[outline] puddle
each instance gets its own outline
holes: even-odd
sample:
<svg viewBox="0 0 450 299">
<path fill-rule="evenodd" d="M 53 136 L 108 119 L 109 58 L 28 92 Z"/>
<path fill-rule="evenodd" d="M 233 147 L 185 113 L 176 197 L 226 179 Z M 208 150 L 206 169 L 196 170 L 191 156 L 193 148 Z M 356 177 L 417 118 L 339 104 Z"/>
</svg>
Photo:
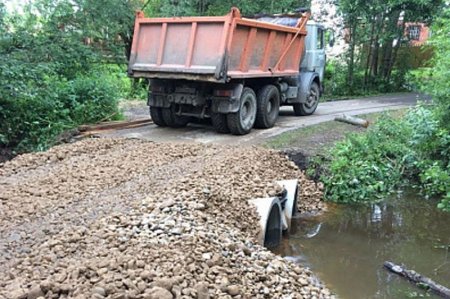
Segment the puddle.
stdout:
<svg viewBox="0 0 450 299">
<path fill-rule="evenodd" d="M 293 227 L 289 238 L 285 238 L 275 252 L 295 262 L 311 268 L 325 284 L 341 298 L 348 299 L 381 298 L 441 298 L 434 295 L 429 294 L 396 275 L 389 272 L 383 268 L 383 262 L 387 260 L 401 264 L 422 274 L 445 286 L 450 288 L 450 249 L 445 249 L 450 243 L 450 214 L 437 210 L 435 201 L 428 201 L 411 192 L 398 196 L 394 196 L 382 203 L 356 206 L 340 205 L 332 208 L 330 212 L 320 218 L 301 218 L 293 220 Z"/>
</svg>

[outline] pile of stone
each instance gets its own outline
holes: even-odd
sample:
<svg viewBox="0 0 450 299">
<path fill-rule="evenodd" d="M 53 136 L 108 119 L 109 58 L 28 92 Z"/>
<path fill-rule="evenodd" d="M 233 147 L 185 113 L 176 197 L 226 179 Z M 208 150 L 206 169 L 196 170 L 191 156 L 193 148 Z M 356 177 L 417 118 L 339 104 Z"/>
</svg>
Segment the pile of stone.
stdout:
<svg viewBox="0 0 450 299">
<path fill-rule="evenodd" d="M 247 204 L 249 198 L 272 196 L 281 191 L 275 180 L 298 178 L 301 188 L 299 212 L 316 212 L 324 209 L 321 190 L 284 156 L 274 151 L 254 147 L 240 148 L 213 145 L 152 143 L 143 141 L 118 139 L 91 139 L 70 145 L 58 146 L 44 153 L 23 155 L 0 167 L 0 272 L 5 274 L 0 279 L 0 298 L 192 298 L 332 298 L 330 291 L 319 282 L 309 270 L 285 260 L 257 244 L 258 220 L 254 207 Z"/>
</svg>

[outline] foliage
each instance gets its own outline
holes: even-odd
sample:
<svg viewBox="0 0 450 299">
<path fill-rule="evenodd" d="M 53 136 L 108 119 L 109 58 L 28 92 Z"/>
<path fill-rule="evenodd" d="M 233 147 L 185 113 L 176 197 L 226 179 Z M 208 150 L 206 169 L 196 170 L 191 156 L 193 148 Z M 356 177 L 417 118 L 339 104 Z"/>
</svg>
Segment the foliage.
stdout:
<svg viewBox="0 0 450 299">
<path fill-rule="evenodd" d="M 17 153 L 32 150 L 42 150 L 53 144 L 58 134 L 79 124 L 99 121 L 117 114 L 117 97 L 133 97 L 147 98 L 147 80 L 131 80 L 126 77 L 126 64 L 130 54 L 135 11 L 143 8 L 148 16 L 207 15 L 226 14 L 232 6 L 238 6 L 244 15 L 265 12 L 281 12 L 295 9 L 302 4 L 308 5 L 308 1 L 301 2 L 290 0 L 227 1 L 207 0 L 192 1 L 182 0 L 167 1 L 157 0 L 115 0 L 107 1 L 85 0 L 38 0 L 20 3 L 22 13 L 10 14 L 0 0 L 0 147 L 13 148 Z"/>
<path fill-rule="evenodd" d="M 154 0 L 150 0 L 145 11 L 148 15 L 165 16 L 207 15 L 223 15 L 229 12 L 231 7 L 235 6 L 239 8 L 242 14 L 247 15 L 262 13 L 275 13 L 288 12 L 301 7 L 309 7 L 310 1 L 306 0 L 301 1 L 295 0 L 282 0 L 278 1 L 272 0 L 259 0 L 253 1 L 237 0 L 200 0 L 196 1 L 178 0 L 170 1 Z"/>
<path fill-rule="evenodd" d="M 9 98 L 0 98 L 0 143 L 7 147 L 15 149 L 17 153 L 33 150 L 44 150 L 53 144 L 57 136 L 65 130 L 72 128 L 80 124 L 94 122 L 100 119 L 107 119 L 117 116 L 117 98 L 118 94 L 116 85 L 99 74 L 80 76 L 72 80 L 62 81 L 54 77 L 49 78 L 39 86 L 29 86 L 34 90 L 28 93 L 24 92 Z"/>
<path fill-rule="evenodd" d="M 345 140 L 337 144 L 333 149 L 331 154 L 333 158 L 328 170 L 328 175 L 323 178 L 326 187 L 326 199 L 339 202 L 354 202 L 374 199 L 382 197 L 391 191 L 401 182 L 403 174 L 405 170 L 401 162 L 406 161 L 413 156 L 406 142 L 406 138 L 409 134 L 409 128 L 403 127 L 401 121 L 385 116 L 384 116 L 364 135 L 351 135 Z"/>
<path fill-rule="evenodd" d="M 326 186 L 326 198 L 333 201 L 342 202 L 349 202 L 373 200 L 390 192 L 401 185 L 403 181 L 408 181 L 420 187 L 425 196 L 438 196 L 442 198 L 437 207 L 450 212 L 450 87 L 447 82 L 450 77 L 450 25 L 450 8 L 445 8 L 437 20 L 433 28 L 434 35 L 431 41 L 435 48 L 433 61 L 433 66 L 425 71 L 417 72 L 415 82 L 425 92 L 433 96 L 433 104 L 426 106 L 420 105 L 410 110 L 404 118 L 397 121 L 387 117 L 380 120 L 363 135 L 352 135 L 336 145 L 331 152 L 333 159 L 329 164 L 327 174 L 322 177 Z"/>
<path fill-rule="evenodd" d="M 450 20 L 450 8 L 446 8 L 442 13 L 441 17 L 437 19 L 432 28 L 433 32 L 433 36 L 430 42 L 434 47 L 433 67 L 427 69 L 423 72 L 417 74 L 416 82 L 422 90 L 433 97 L 433 101 L 437 106 L 437 110 L 440 126 L 446 129 L 447 131 L 450 130 L 450 87 L 449 83 L 450 73 L 450 28 L 449 24 Z"/>
<path fill-rule="evenodd" d="M 331 154 L 333 158 L 328 167 L 327 174 L 322 177 L 326 187 L 326 196 L 328 200 L 344 203 L 375 200 L 383 197 L 405 182 L 409 181 L 419 185 L 426 196 L 444 196 L 450 191 L 449 160 L 449 133 L 443 133 L 437 122 L 437 114 L 428 107 L 419 106 L 414 108 L 402 119 L 396 120 L 387 116 L 383 117 L 364 134 L 348 136 L 345 140 L 339 143 L 332 149 Z M 444 208 L 445 201 L 442 201 L 440 207 Z"/>
<path fill-rule="evenodd" d="M 409 40 L 405 33 L 405 24 L 409 22 L 422 22 L 429 23 L 434 15 L 442 8 L 443 1 L 437 0 L 421 0 L 369 1 L 339 0 L 338 6 L 343 18 L 345 28 L 345 37 L 348 43 L 348 49 L 343 57 L 338 58 L 346 69 L 342 70 L 346 80 L 336 80 L 338 95 L 359 95 L 382 92 L 398 91 L 405 89 L 406 76 L 413 65 L 411 59 L 409 51 L 405 51 L 408 47 Z M 337 77 L 343 77 L 341 72 Z"/>
<path fill-rule="evenodd" d="M 8 15 L 4 5 L 0 6 L 0 146 L 12 149 L 17 153 L 48 148 L 55 142 L 55 138 L 62 132 L 83 123 L 90 123 L 118 117 L 117 102 L 119 97 L 132 96 L 132 81 L 126 77 L 126 61 L 127 37 L 131 42 L 131 33 L 135 6 L 133 1 L 113 1 L 106 5 L 97 1 L 39 0 L 23 5 L 23 14 Z"/>
</svg>

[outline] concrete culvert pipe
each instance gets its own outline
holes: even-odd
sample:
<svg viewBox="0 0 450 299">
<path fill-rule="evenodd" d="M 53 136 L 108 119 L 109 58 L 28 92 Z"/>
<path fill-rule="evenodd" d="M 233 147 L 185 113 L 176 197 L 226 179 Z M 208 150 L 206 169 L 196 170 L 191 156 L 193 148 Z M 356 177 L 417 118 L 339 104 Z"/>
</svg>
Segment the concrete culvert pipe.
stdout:
<svg viewBox="0 0 450 299">
<path fill-rule="evenodd" d="M 280 200 L 276 196 L 271 198 L 263 198 L 253 199 L 248 201 L 256 206 L 258 215 L 260 218 L 261 234 L 260 232 L 259 240 L 262 245 L 269 248 L 277 246 L 280 244 L 282 236 L 282 213 Z"/>
<path fill-rule="evenodd" d="M 292 219 L 296 214 L 298 210 L 297 199 L 298 201 L 298 180 L 294 179 L 295 180 L 287 180 L 277 181 L 277 183 L 287 190 L 286 199 L 284 206 L 283 212 L 285 217 L 288 228 L 289 230 L 291 227 L 291 221 Z"/>
</svg>

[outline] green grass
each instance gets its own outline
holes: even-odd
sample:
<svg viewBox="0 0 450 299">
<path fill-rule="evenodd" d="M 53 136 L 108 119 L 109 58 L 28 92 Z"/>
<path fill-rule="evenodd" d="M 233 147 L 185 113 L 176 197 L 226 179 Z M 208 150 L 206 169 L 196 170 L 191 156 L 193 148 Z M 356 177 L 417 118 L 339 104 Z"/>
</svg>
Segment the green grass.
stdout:
<svg viewBox="0 0 450 299">
<path fill-rule="evenodd" d="M 366 129 L 334 121 L 329 121 L 320 124 L 309 126 L 286 132 L 272 138 L 264 144 L 265 147 L 274 149 L 297 148 L 304 149 L 308 152 L 312 153 L 314 152 L 318 153 L 322 152 L 339 140 L 344 138 L 348 133 L 357 132 L 364 132 Z M 369 120 L 370 123 L 374 123 L 382 115 L 388 113 L 395 118 L 399 118 L 404 115 L 407 109 L 400 109 L 387 112 L 381 112 L 359 115 L 358 117 Z"/>
</svg>

